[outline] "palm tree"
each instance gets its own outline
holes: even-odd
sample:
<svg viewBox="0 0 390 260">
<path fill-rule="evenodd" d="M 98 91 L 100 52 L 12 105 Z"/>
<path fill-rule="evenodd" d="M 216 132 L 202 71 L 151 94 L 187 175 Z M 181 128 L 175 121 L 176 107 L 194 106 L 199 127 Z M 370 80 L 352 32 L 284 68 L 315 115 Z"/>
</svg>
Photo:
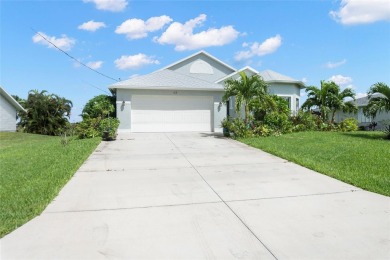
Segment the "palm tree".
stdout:
<svg viewBox="0 0 390 260">
<path fill-rule="evenodd" d="M 342 110 L 344 112 L 357 112 L 357 106 L 351 102 L 344 102 L 344 99 L 349 97 L 353 99 L 355 98 L 355 93 L 351 88 L 347 88 L 342 91 L 338 85 L 333 82 L 329 82 L 322 80 L 320 88 L 314 86 L 310 86 L 306 88 L 306 92 L 308 96 L 307 100 L 302 104 L 302 108 L 305 109 L 318 108 L 320 111 L 322 120 L 327 121 L 331 113 L 331 118 L 330 122 L 334 123 L 335 114 L 338 110 Z"/>
<path fill-rule="evenodd" d="M 268 98 L 268 86 L 260 76 L 256 75 L 249 77 L 242 71 L 240 74 L 240 79 L 229 79 L 225 81 L 225 92 L 223 98 L 223 102 L 226 103 L 230 97 L 235 97 L 235 109 L 237 112 L 241 110 L 242 107 L 244 107 L 245 117 L 244 119 L 247 124 L 248 120 L 252 106 L 253 102 L 264 103 Z"/>
<path fill-rule="evenodd" d="M 31 133 L 51 135 L 55 135 L 61 132 L 68 123 L 72 106 L 72 102 L 64 98 L 54 94 L 47 94 L 45 90 L 40 92 L 36 90 L 29 91 L 28 97 L 25 103 L 25 107 L 27 111 L 20 114 L 21 120 L 20 124 L 24 128 L 26 132 Z"/>
<path fill-rule="evenodd" d="M 368 92 L 369 103 L 368 104 L 363 110 L 363 111 L 366 116 L 370 116 L 374 119 L 376 116 L 378 112 L 382 111 L 389 112 L 390 110 L 390 87 L 385 84 L 386 83 L 378 82 L 371 86 L 371 87 Z"/>
<path fill-rule="evenodd" d="M 334 85 L 331 89 L 330 87 L 329 102 L 329 106 L 331 110 L 332 115 L 331 118 L 331 123 L 334 123 L 335 119 L 335 115 L 337 111 L 342 111 L 345 113 L 357 113 L 358 109 L 356 105 L 352 102 L 345 102 L 345 98 L 351 98 L 355 101 L 355 93 L 351 88 L 347 88 L 341 91 L 340 87 L 336 84 L 333 82 L 330 83 Z"/>
</svg>

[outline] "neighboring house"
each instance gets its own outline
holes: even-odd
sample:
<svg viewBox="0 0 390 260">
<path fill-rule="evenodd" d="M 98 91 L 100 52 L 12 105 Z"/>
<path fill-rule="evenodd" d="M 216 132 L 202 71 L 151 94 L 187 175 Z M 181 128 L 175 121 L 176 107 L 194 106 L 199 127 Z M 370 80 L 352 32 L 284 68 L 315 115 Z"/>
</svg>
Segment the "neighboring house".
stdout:
<svg viewBox="0 0 390 260">
<path fill-rule="evenodd" d="M 292 111 L 296 110 L 299 105 L 300 91 L 305 85 L 301 82 L 269 70 L 260 73 L 249 67 L 238 70 L 221 61 L 204 51 L 201 51 L 152 73 L 116 83 L 108 87 L 116 91 L 117 116 L 120 121 L 119 132 L 162 132 L 195 131 L 222 132 L 221 121 L 229 115 L 235 116 L 232 104 L 228 110 L 222 102 L 222 97 L 224 93 L 224 80 L 239 77 L 238 73 L 243 70 L 250 76 L 257 73 L 269 84 L 271 93 L 284 97 L 288 100 Z"/>
<path fill-rule="evenodd" d="M 385 124 L 389 125 L 390 123 L 390 112 L 383 112 L 385 111 L 379 112 L 373 120 L 371 117 L 366 117 L 363 112 L 364 107 L 366 107 L 369 101 L 368 95 L 364 97 L 358 98 L 353 101 L 346 101 L 348 102 L 352 102 L 358 107 L 358 111 L 356 114 L 352 113 L 343 113 L 342 111 L 338 111 L 336 114 L 335 120 L 336 122 L 340 122 L 347 118 L 356 118 L 358 121 L 358 125 L 367 127 L 368 126 L 373 122 L 377 122 L 377 126 L 376 129 L 382 129 L 384 125 Z M 382 94 L 374 94 L 373 97 L 374 97 Z"/>
<path fill-rule="evenodd" d="M 10 95 L 1 87 L 0 88 L 0 130 L 1 132 L 6 131 L 10 131 L 15 132 L 16 130 L 16 119 L 17 111 L 25 111 L 23 107 Z"/>
</svg>

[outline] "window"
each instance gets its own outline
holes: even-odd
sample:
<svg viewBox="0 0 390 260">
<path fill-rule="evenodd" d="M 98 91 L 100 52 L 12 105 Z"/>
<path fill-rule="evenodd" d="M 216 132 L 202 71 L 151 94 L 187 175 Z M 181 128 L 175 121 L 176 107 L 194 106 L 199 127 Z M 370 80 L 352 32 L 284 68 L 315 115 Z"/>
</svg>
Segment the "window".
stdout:
<svg viewBox="0 0 390 260">
<path fill-rule="evenodd" d="M 288 108 L 291 109 L 291 97 L 283 96 L 280 97 L 284 99 L 288 102 Z"/>
<path fill-rule="evenodd" d="M 299 98 L 296 98 L 296 111 L 300 110 L 299 109 Z"/>
<path fill-rule="evenodd" d="M 233 97 L 230 97 L 229 100 L 229 109 L 234 109 L 233 104 Z"/>
</svg>

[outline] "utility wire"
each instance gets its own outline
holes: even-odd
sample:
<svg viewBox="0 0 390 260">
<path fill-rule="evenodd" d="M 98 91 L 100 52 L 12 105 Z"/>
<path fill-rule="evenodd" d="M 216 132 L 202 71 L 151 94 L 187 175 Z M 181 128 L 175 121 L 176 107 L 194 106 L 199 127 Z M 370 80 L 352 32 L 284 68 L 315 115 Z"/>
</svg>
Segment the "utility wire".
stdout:
<svg viewBox="0 0 390 260">
<path fill-rule="evenodd" d="M 114 81 L 118 82 L 119 80 L 116 79 L 112 77 L 106 75 L 94 69 L 83 63 L 74 57 L 72 56 L 68 53 L 57 46 L 52 42 L 49 40 L 39 32 L 34 29 L 31 27 L 29 28 L 41 37 L 46 41 L 52 45 L 57 49 L 63 53 L 67 56 L 83 66 L 93 71 L 98 74 Z"/>
<path fill-rule="evenodd" d="M 113 94 L 96 86 L 86 81 L 81 79 L 81 81 L 85 83 L 85 84 L 89 84 L 88 85 L 101 91 L 110 95 L 111 95 Z"/>
</svg>

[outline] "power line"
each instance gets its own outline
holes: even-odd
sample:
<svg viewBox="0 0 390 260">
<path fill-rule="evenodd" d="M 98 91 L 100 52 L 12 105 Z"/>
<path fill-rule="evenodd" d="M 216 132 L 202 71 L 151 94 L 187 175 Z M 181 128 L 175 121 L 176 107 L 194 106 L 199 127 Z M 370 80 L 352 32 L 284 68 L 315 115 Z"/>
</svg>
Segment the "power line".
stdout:
<svg viewBox="0 0 390 260">
<path fill-rule="evenodd" d="M 113 95 L 107 91 L 104 90 L 88 82 L 86 82 L 86 81 L 81 79 L 81 81 L 85 83 L 85 84 L 89 84 L 88 85 L 101 91 L 110 95 Z"/>
<path fill-rule="evenodd" d="M 31 27 L 29 28 L 41 37 L 46 41 L 52 45 L 57 49 L 63 53 L 67 56 L 83 66 L 100 75 L 115 81 L 117 82 L 120 81 L 112 77 L 106 75 L 92 68 L 80 61 L 74 57 L 72 56 L 68 53 L 57 46 L 52 42 L 49 40 L 39 32 L 34 29 Z"/>
</svg>

